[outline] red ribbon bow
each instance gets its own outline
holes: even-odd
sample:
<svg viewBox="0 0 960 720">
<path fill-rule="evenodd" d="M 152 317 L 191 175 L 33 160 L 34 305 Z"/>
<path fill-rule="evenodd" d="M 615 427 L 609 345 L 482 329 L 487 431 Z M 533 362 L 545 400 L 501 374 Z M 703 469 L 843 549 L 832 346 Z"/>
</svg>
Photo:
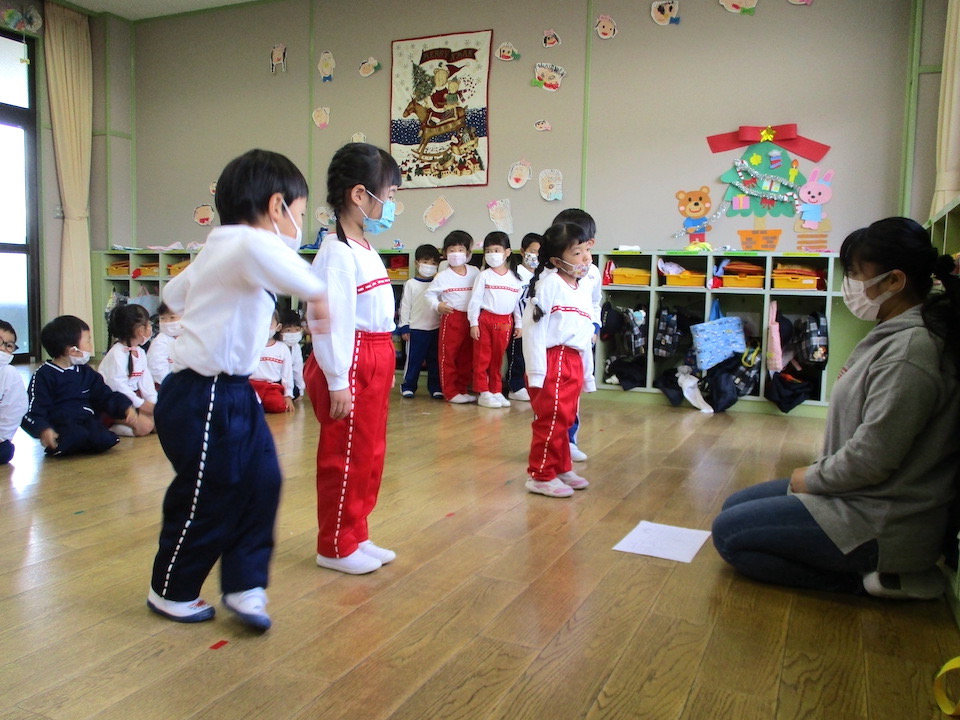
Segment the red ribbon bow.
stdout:
<svg viewBox="0 0 960 720">
<path fill-rule="evenodd" d="M 710 136 L 706 138 L 712 152 L 717 153 L 727 151 L 761 142 L 768 139 L 775 144 L 794 154 L 805 158 L 813 162 L 818 162 L 830 150 L 830 146 L 823 144 L 797 134 L 797 124 L 785 124 L 774 126 L 740 126 L 738 131 Z"/>
</svg>

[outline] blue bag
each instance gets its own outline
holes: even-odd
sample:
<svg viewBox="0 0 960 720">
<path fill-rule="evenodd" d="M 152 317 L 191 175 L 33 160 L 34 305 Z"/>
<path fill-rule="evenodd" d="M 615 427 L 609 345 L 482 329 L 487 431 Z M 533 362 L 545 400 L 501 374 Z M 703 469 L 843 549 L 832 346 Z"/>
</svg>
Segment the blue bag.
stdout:
<svg viewBox="0 0 960 720">
<path fill-rule="evenodd" d="M 729 358 L 732 354 L 745 352 L 746 345 L 741 318 L 735 316 L 725 317 L 721 311 L 719 299 L 715 299 L 711 308 L 710 319 L 706 322 L 691 326 L 691 330 L 698 368 L 703 371 L 707 370 Z"/>
</svg>

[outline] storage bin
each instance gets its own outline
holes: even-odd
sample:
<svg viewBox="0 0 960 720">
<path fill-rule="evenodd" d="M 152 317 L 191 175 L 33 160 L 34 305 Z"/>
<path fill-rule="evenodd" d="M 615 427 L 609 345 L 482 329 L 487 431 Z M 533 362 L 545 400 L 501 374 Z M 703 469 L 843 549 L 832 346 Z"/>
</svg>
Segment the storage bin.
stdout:
<svg viewBox="0 0 960 720">
<path fill-rule="evenodd" d="M 722 278 L 722 287 L 745 288 L 763 288 L 764 284 L 764 277 L 761 275 L 724 275 Z"/>
<path fill-rule="evenodd" d="M 140 271 L 140 276 L 153 277 L 159 276 L 159 262 L 148 262 L 143 264 L 138 268 Z"/>
<path fill-rule="evenodd" d="M 817 290 L 819 277 L 813 276 L 801 276 L 779 275 L 774 275 L 772 279 L 774 289 L 794 289 Z"/>
<path fill-rule="evenodd" d="M 167 265 L 167 270 L 168 276 L 173 277 L 177 275 L 183 271 L 190 263 L 189 259 Z"/>
<path fill-rule="evenodd" d="M 696 287 L 701 287 L 705 285 L 706 276 L 705 273 L 698 273 L 685 271 L 679 274 L 666 275 L 666 286 L 673 286 Z"/>
<path fill-rule="evenodd" d="M 130 271 L 129 261 L 127 260 L 113 262 L 106 267 L 106 275 L 117 276 L 124 276 L 129 275 Z"/>
<path fill-rule="evenodd" d="M 387 268 L 387 275 L 392 280 L 407 280 L 409 277 L 409 269 L 406 265 L 401 267 L 393 268 Z"/>
<path fill-rule="evenodd" d="M 638 285 L 649 285 L 651 280 L 651 271 L 643 269 L 623 267 L 616 267 L 612 271 L 613 284 Z"/>
</svg>

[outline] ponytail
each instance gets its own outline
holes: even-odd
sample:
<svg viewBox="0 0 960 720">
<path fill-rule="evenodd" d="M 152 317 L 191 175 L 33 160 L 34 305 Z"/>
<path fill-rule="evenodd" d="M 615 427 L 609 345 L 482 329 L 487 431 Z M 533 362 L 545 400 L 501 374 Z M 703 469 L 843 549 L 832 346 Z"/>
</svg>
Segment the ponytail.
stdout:
<svg viewBox="0 0 960 720">
<path fill-rule="evenodd" d="M 535 294 L 536 284 L 539 279 L 545 264 L 542 259 L 538 265 L 530 282 L 528 289 L 528 299 L 533 305 L 533 309 L 532 313 L 534 322 L 538 322 L 544 315 L 544 311 L 535 299 Z"/>
<path fill-rule="evenodd" d="M 932 275 L 942 284 L 942 291 L 933 291 L 926 297 L 921 310 L 924 323 L 931 332 L 943 339 L 945 351 L 953 360 L 958 378 L 960 380 L 960 277 L 953 274 L 956 267 L 955 259 L 949 255 L 941 255 L 934 261 Z"/>
</svg>

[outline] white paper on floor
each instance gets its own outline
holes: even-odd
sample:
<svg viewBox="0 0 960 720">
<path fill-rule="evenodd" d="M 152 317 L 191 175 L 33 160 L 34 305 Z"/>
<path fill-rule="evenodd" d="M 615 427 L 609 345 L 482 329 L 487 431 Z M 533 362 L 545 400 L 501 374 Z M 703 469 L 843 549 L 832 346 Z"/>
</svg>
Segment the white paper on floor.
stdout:
<svg viewBox="0 0 960 720">
<path fill-rule="evenodd" d="M 642 521 L 612 549 L 619 551 L 690 563 L 710 535 L 709 531 L 690 529 Z"/>
</svg>

